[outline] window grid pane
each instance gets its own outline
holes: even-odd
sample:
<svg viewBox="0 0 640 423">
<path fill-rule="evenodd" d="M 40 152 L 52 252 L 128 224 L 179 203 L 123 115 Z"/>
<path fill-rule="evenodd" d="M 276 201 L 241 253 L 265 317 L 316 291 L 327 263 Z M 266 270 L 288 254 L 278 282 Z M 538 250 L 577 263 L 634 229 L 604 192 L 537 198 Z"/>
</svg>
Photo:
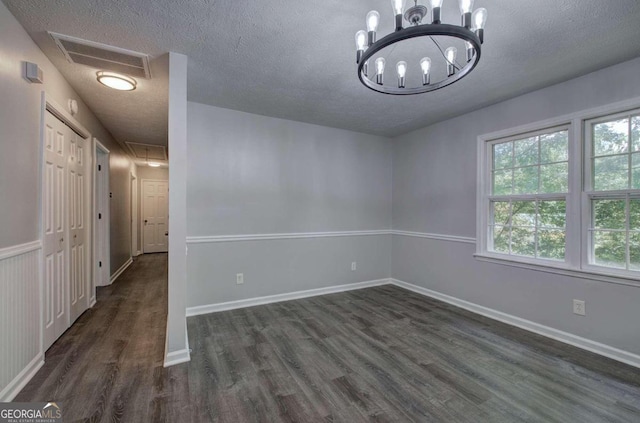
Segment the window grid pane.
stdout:
<svg viewBox="0 0 640 423">
<path fill-rule="evenodd" d="M 526 195 L 542 193 L 568 193 L 568 130 L 563 130 L 545 134 L 523 138 L 492 145 L 491 190 L 492 195 Z M 640 185 L 640 153 L 638 159 L 638 182 Z"/>
<path fill-rule="evenodd" d="M 640 270 L 640 231 L 630 231 L 629 236 L 629 270 Z"/>
<path fill-rule="evenodd" d="M 631 189 L 640 189 L 640 153 L 631 153 Z"/>
<path fill-rule="evenodd" d="M 605 122 L 592 124 L 592 155 L 591 160 L 592 178 L 591 183 L 594 191 L 602 191 L 636 189 L 640 189 L 640 116 L 632 115 L 621 119 L 615 119 Z"/>
<path fill-rule="evenodd" d="M 490 211 L 491 220 L 489 228 L 493 244 L 492 251 L 512 255 L 561 261 L 565 261 L 566 239 L 566 200 L 543 200 L 534 199 L 526 200 L 491 201 Z M 640 212 L 640 202 L 638 208 Z"/>
<path fill-rule="evenodd" d="M 593 153 L 594 157 L 616 155 L 614 154 L 628 153 L 629 149 L 629 118 L 625 118 L 594 124 L 593 127 Z"/>
<path fill-rule="evenodd" d="M 619 231 L 606 231 L 598 230 L 592 232 L 593 245 L 594 251 L 594 263 L 601 266 L 622 269 L 626 269 L 626 233 Z"/>
<path fill-rule="evenodd" d="M 589 229 L 591 242 L 591 263 L 605 267 L 635 271 L 640 270 L 640 200 L 628 194 L 623 197 L 602 199 L 591 199 L 591 225 Z"/>
<path fill-rule="evenodd" d="M 640 151 L 640 116 L 633 116 L 631 119 L 631 125 L 632 151 Z"/>
<path fill-rule="evenodd" d="M 624 190 L 629 188 L 629 155 L 616 155 L 614 156 L 597 157 L 593 158 L 593 185 L 595 191 Z"/>
</svg>

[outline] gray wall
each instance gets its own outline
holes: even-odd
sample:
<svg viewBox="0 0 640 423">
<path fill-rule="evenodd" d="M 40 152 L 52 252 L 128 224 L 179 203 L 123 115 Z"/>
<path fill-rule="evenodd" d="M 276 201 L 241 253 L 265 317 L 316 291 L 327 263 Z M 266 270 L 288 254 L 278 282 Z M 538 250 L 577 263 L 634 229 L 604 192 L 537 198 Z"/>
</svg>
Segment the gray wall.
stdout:
<svg viewBox="0 0 640 423">
<path fill-rule="evenodd" d="M 393 229 L 400 230 L 472 237 L 476 237 L 476 167 L 477 139 L 479 135 L 559 116 L 640 96 L 640 59 L 631 61 L 439 123 L 395 139 L 393 158 Z M 640 320 L 640 288 L 593 281 L 480 262 L 473 258 L 475 245 L 393 235 L 392 277 L 436 291 L 638 354 L 640 350 L 640 331 L 637 324 Z M 572 314 L 572 298 L 587 300 L 587 317 Z"/>
<path fill-rule="evenodd" d="M 110 149 L 110 164 L 109 168 L 110 176 L 110 190 L 112 197 L 110 200 L 110 252 L 111 256 L 110 271 L 112 275 L 125 264 L 132 256 L 131 245 L 131 172 L 133 168 L 133 163 L 118 146 L 115 151 L 112 144 L 106 147 Z"/>
<path fill-rule="evenodd" d="M 389 139 L 342 130 L 255 115 L 193 103 L 188 103 L 187 236 L 201 236 L 375 230 L 389 229 L 391 224 L 391 143 Z M 389 277 L 390 260 L 390 235 L 325 238 L 248 241 L 189 245 L 188 266 L 188 306 L 202 305 Z M 235 285 L 235 273 L 245 273 L 245 285 Z M 358 271 L 350 271 L 351 261 L 358 261 Z"/>
<path fill-rule="evenodd" d="M 78 100 L 79 111 L 75 118 L 106 146 L 111 152 L 111 190 L 113 194 L 111 213 L 112 236 L 111 245 L 111 259 L 112 271 L 118 268 L 129 258 L 130 236 L 126 234 L 125 228 L 129 228 L 129 158 L 58 71 L 46 57 L 4 5 L 0 3 L 0 74 L 0 127 L 2 131 L 2 141 L 0 145 L 0 198 L 2 202 L 0 209 L 0 248 L 26 243 L 40 238 L 39 230 L 40 212 L 39 204 L 40 194 L 40 144 L 41 92 L 45 91 L 59 104 L 64 106 L 70 98 Z M 30 84 L 23 76 L 24 61 L 36 62 L 44 71 L 44 84 Z"/>
</svg>

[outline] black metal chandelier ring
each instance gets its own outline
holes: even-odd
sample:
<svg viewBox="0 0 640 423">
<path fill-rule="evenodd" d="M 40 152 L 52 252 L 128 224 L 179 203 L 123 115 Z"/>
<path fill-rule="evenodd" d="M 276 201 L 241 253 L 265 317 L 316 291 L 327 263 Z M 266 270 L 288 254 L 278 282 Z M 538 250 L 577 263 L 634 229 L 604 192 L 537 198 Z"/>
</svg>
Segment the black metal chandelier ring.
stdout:
<svg viewBox="0 0 640 423">
<path fill-rule="evenodd" d="M 428 24 L 413 26 L 396 31 L 375 42 L 363 52 L 358 64 L 358 75 L 361 82 L 370 89 L 381 93 L 395 95 L 414 95 L 438 90 L 454 83 L 463 78 L 475 68 L 479 61 L 481 54 L 481 41 L 479 36 L 473 31 L 462 26 L 441 24 Z M 413 88 L 399 88 L 392 86 L 379 85 L 367 76 L 365 67 L 368 61 L 377 53 L 385 48 L 402 41 L 418 37 L 431 37 L 434 36 L 446 36 L 458 38 L 471 44 L 475 52 L 471 60 L 469 61 L 453 75 L 438 82 Z"/>
</svg>

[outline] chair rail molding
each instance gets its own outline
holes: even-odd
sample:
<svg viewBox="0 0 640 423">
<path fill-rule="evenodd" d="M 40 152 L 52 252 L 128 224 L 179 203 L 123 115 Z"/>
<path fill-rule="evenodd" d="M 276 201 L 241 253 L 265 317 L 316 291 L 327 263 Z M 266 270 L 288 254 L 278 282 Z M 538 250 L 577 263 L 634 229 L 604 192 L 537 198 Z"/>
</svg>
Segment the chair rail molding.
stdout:
<svg viewBox="0 0 640 423">
<path fill-rule="evenodd" d="M 319 238 L 332 237 L 359 236 L 386 235 L 392 234 L 392 230 L 387 229 L 381 230 L 344 231 L 320 232 L 290 233 L 262 234 L 251 234 L 229 235 L 199 236 L 187 236 L 187 244 L 217 243 L 222 242 L 254 241 L 267 240 L 294 239 Z"/>
</svg>

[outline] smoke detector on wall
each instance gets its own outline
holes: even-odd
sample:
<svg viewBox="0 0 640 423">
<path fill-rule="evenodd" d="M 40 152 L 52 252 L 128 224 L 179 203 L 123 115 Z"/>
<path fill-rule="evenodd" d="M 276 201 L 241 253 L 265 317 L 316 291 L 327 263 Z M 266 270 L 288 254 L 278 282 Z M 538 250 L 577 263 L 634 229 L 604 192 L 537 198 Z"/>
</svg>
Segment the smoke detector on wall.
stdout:
<svg viewBox="0 0 640 423">
<path fill-rule="evenodd" d="M 149 56 L 146 54 L 117 47 L 77 38 L 52 32 L 48 32 L 69 62 L 92 67 L 105 71 L 113 72 L 141 78 L 151 79 L 149 63 Z"/>
</svg>

